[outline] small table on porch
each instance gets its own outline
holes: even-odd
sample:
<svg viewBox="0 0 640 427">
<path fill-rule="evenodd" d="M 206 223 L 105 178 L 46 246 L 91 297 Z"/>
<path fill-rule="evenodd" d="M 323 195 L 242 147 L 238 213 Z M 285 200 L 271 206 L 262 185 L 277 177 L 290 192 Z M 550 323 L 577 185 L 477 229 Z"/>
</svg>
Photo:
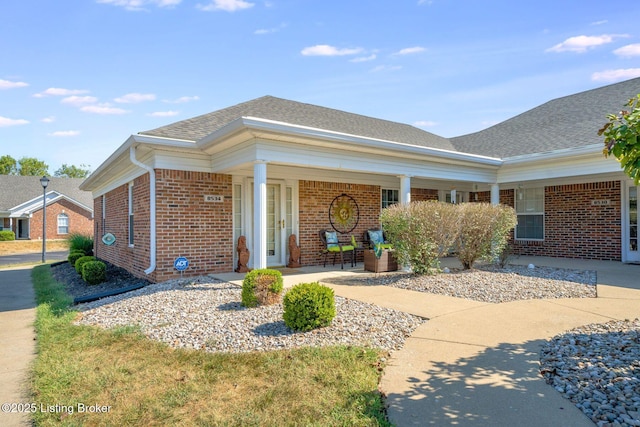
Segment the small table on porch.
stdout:
<svg viewBox="0 0 640 427">
<path fill-rule="evenodd" d="M 392 251 L 385 249 L 382 252 L 380 259 L 376 258 L 374 251 L 370 249 L 366 249 L 364 252 L 364 268 L 366 271 L 379 272 L 398 271 L 398 267 L 397 262 L 394 255 Z"/>
</svg>

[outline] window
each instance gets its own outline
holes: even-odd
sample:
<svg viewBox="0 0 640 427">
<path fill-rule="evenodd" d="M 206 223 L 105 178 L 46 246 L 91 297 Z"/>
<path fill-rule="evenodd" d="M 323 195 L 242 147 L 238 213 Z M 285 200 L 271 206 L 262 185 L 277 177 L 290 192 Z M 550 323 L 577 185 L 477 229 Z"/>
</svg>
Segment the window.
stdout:
<svg viewBox="0 0 640 427">
<path fill-rule="evenodd" d="M 57 216 L 57 220 L 58 234 L 68 234 L 69 232 L 69 219 L 67 214 L 63 213 L 62 213 Z"/>
<path fill-rule="evenodd" d="M 397 204 L 399 201 L 399 190 L 389 189 L 382 189 L 382 208 L 385 208 L 394 204 Z"/>
<path fill-rule="evenodd" d="M 515 206 L 517 215 L 517 224 L 515 234 L 515 239 L 540 240 L 544 240 L 544 188 L 532 188 L 530 189 L 518 189 L 516 192 Z"/>
<path fill-rule="evenodd" d="M 133 199 L 133 183 L 130 183 L 128 189 L 128 229 L 128 242 L 129 246 L 134 246 L 134 222 Z"/>
</svg>

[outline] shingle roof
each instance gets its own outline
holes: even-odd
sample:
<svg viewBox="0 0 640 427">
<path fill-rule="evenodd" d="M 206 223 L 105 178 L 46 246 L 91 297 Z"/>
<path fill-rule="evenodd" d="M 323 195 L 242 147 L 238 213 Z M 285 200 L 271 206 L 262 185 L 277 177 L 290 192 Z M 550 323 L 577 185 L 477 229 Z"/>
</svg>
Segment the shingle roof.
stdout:
<svg viewBox="0 0 640 427">
<path fill-rule="evenodd" d="M 422 130 L 410 125 L 384 120 L 369 117 L 314 105 L 287 100 L 270 96 L 266 96 L 210 113 L 181 121 L 152 130 L 140 132 L 139 134 L 178 139 L 196 141 L 237 119 L 248 116 L 349 134 L 447 150 L 454 150 L 453 146 L 448 139 Z"/>
<path fill-rule="evenodd" d="M 39 181 L 40 176 L 26 176 L 0 175 L 0 211 L 7 211 L 23 203 L 43 195 L 43 189 Z M 47 188 L 47 192 L 55 191 L 64 195 L 92 209 L 93 207 L 93 201 L 91 192 L 79 190 L 79 185 L 85 180 L 83 179 L 50 177 L 50 182 Z"/>
<path fill-rule="evenodd" d="M 603 139 L 596 133 L 607 120 L 607 114 L 620 112 L 629 99 L 640 93 L 640 77 L 630 80 L 552 100 L 533 109 L 484 130 L 450 139 L 458 151 L 502 158 L 550 151 L 602 143 Z"/>
</svg>

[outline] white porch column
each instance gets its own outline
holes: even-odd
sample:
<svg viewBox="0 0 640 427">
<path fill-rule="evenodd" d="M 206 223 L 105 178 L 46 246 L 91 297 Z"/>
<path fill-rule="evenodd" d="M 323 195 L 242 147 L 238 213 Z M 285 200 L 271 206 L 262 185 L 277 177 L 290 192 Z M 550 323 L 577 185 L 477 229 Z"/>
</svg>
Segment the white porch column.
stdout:
<svg viewBox="0 0 640 427">
<path fill-rule="evenodd" d="M 267 184 L 267 162 L 261 160 L 254 162 L 254 223 L 253 246 L 253 269 L 262 269 L 267 267 L 267 198 L 266 188 Z"/>
<path fill-rule="evenodd" d="M 399 203 L 405 205 L 411 203 L 411 176 L 400 176 L 400 198 Z"/>
<path fill-rule="evenodd" d="M 500 191 L 499 184 L 492 184 L 491 187 L 491 204 L 494 205 L 498 205 L 500 202 Z"/>
<path fill-rule="evenodd" d="M 458 203 L 457 202 L 457 191 L 456 189 L 452 189 L 450 192 L 451 203 L 454 204 Z"/>
</svg>

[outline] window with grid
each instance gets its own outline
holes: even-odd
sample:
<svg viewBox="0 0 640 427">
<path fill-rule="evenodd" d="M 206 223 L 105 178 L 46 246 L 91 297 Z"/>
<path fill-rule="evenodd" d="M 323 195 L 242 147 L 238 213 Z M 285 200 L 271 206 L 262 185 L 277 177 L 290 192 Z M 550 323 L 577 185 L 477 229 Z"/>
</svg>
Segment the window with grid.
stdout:
<svg viewBox="0 0 640 427">
<path fill-rule="evenodd" d="M 517 189 L 516 194 L 515 207 L 517 215 L 517 223 L 515 231 L 515 238 L 523 240 L 544 240 L 544 188 L 528 188 L 526 189 Z"/>
<path fill-rule="evenodd" d="M 382 208 L 385 208 L 394 204 L 397 204 L 399 201 L 399 190 L 389 189 L 382 189 Z"/>
<path fill-rule="evenodd" d="M 57 218 L 57 222 L 58 234 L 68 234 L 69 232 L 69 218 L 67 214 L 63 213 L 60 213 Z"/>
</svg>

